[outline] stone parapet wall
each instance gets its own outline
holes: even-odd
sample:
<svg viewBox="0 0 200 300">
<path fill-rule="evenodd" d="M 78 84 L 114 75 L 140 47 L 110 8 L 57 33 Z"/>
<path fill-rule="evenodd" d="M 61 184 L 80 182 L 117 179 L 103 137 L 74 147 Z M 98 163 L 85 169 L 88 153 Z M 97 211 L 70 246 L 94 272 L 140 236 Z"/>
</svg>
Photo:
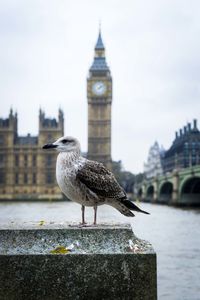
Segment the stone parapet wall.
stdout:
<svg viewBox="0 0 200 300">
<path fill-rule="evenodd" d="M 138 239 L 133 233 L 130 225 L 102 225 L 95 227 L 88 227 L 82 228 L 66 226 L 57 226 L 55 224 L 47 226 L 36 225 L 28 228 L 21 226 L 18 228 L 5 228 L 0 231 L 0 299 L 4 300 L 25 299 L 33 300 L 78 299 L 116 299 L 153 300 L 157 299 L 156 272 L 156 255 L 152 247 L 148 242 Z M 57 252 L 57 248 L 63 250 Z"/>
</svg>

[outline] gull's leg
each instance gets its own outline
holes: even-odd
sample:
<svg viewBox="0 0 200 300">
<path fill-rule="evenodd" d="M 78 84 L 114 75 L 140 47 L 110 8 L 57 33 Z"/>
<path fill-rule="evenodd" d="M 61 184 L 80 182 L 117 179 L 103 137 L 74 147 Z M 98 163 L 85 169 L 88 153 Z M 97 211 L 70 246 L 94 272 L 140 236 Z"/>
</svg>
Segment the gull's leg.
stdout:
<svg viewBox="0 0 200 300">
<path fill-rule="evenodd" d="M 81 208 L 82 210 L 82 225 L 86 224 L 85 221 L 85 207 L 83 204 Z"/>
<path fill-rule="evenodd" d="M 73 227 L 79 227 L 80 228 L 88 226 L 86 225 L 87 223 L 85 221 L 85 206 L 83 205 L 81 206 L 82 214 L 82 222 L 77 225 L 73 224 L 68 226 Z"/>
<path fill-rule="evenodd" d="M 92 224 L 96 225 L 97 217 L 97 206 L 94 206 L 94 223 Z"/>
</svg>

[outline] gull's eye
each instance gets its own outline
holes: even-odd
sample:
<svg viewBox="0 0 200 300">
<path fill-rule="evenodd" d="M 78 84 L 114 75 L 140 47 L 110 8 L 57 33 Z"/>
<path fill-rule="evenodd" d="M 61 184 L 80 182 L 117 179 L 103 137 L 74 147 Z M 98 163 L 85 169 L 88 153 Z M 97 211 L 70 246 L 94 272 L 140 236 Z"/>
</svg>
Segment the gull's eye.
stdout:
<svg viewBox="0 0 200 300">
<path fill-rule="evenodd" d="M 65 144 L 69 141 L 67 139 L 63 139 L 62 142 L 64 144 Z"/>
<path fill-rule="evenodd" d="M 72 143 L 73 143 L 73 140 L 69 139 L 64 139 L 61 141 L 63 144 Z"/>
</svg>

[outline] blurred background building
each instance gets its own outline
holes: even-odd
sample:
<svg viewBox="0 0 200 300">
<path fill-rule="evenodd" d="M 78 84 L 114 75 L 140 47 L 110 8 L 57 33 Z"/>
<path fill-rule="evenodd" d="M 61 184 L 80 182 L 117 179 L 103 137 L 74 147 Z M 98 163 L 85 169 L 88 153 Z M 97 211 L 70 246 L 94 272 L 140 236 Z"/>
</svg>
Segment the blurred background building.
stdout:
<svg viewBox="0 0 200 300">
<path fill-rule="evenodd" d="M 41 110 L 39 112 L 39 131 L 38 136 L 32 136 L 28 133 L 27 136 L 18 136 L 18 115 L 11 110 L 7 119 L 0 119 L 0 199 L 8 200 L 17 199 L 61 199 L 62 195 L 56 181 L 55 176 L 56 152 L 51 150 L 46 154 L 42 149 L 43 145 L 48 142 L 54 141 L 59 137 L 64 135 L 64 118 L 62 110 L 59 110 L 58 119 L 45 117 L 45 113 Z"/>
<path fill-rule="evenodd" d="M 176 169 L 179 169 L 186 168 L 200 164 L 200 132 L 198 128 L 197 127 L 197 121 L 195 118 L 193 121 L 193 126 L 189 123 L 177 132 L 175 134 L 175 138 L 170 148 L 165 153 L 163 159 L 163 167 L 164 173 L 170 172 Z"/>
<path fill-rule="evenodd" d="M 144 165 L 144 173 L 146 178 L 148 179 L 165 174 L 171 172 L 175 170 L 179 170 L 184 168 L 188 168 L 192 166 L 200 165 L 200 132 L 197 126 L 197 119 L 193 119 L 193 126 L 190 122 L 180 130 L 175 132 L 175 138 L 170 148 L 166 152 L 163 147 L 159 147 L 158 142 L 155 142 L 153 146 L 150 148 L 148 156 L 147 161 Z"/>
<path fill-rule="evenodd" d="M 144 166 L 144 176 L 135 186 L 135 193 L 143 200 L 151 202 L 159 202 L 169 204 L 199 206 L 200 192 L 200 132 L 197 126 L 197 120 L 193 119 L 193 125 L 189 123 L 177 132 L 175 134 L 175 138 L 170 148 L 166 151 L 159 148 L 158 143 L 156 143 L 150 149 L 147 163 Z"/>
<path fill-rule="evenodd" d="M 150 178 L 161 175 L 163 174 L 163 170 L 162 161 L 165 151 L 164 151 L 163 147 L 159 147 L 159 145 L 157 141 L 156 141 L 153 146 L 150 147 L 148 155 L 147 161 L 148 162 L 144 163 L 144 172 L 146 176 L 146 178 Z"/>
</svg>

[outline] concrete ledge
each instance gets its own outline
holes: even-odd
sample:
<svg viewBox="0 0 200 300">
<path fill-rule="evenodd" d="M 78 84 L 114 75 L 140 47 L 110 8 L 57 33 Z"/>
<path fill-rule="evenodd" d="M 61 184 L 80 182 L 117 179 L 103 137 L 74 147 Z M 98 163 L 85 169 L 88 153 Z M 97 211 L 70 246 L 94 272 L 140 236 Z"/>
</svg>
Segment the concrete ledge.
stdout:
<svg viewBox="0 0 200 300">
<path fill-rule="evenodd" d="M 67 226 L 60 228 L 54 224 L 49 226 L 30 228 L 13 229 L 9 228 L 0 230 L 0 299 L 4 300 L 26 299 L 30 300 L 81 299 L 102 299 L 121 299 L 125 300 L 132 299 L 153 300 L 157 299 L 156 278 L 156 255 L 149 243 L 139 239 L 134 234 L 130 225 L 103 225 L 96 227 L 90 227 L 80 228 Z M 75 247 L 65 254 L 51 254 L 53 249 L 60 245 L 70 249 L 72 243 Z"/>
</svg>

